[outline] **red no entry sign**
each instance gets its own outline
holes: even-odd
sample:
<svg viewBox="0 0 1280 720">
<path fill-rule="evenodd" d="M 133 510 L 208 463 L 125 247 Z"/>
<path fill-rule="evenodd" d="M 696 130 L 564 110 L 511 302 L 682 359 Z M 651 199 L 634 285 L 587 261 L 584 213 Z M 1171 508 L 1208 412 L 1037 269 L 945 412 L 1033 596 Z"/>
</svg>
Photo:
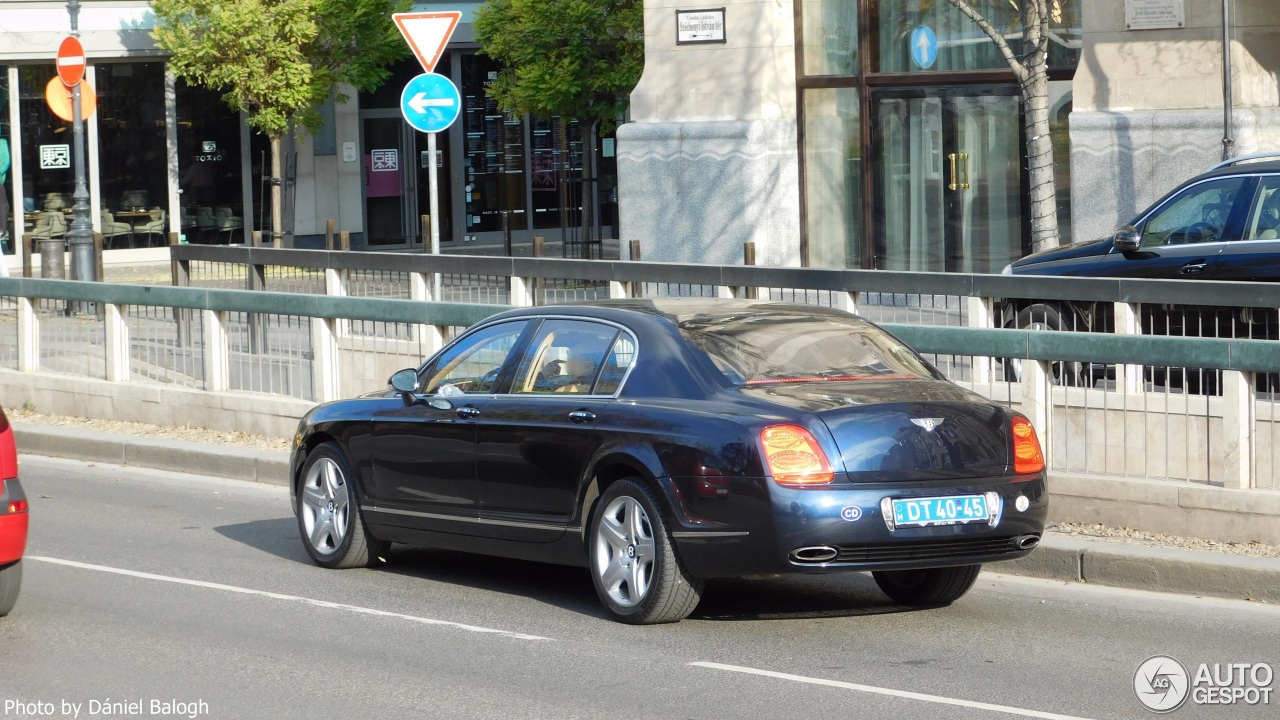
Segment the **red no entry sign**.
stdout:
<svg viewBox="0 0 1280 720">
<path fill-rule="evenodd" d="M 81 42 L 75 37 L 68 36 L 62 41 L 57 54 L 56 63 L 58 75 L 62 83 L 70 89 L 79 83 L 83 77 L 86 66 L 86 58 Z"/>
</svg>

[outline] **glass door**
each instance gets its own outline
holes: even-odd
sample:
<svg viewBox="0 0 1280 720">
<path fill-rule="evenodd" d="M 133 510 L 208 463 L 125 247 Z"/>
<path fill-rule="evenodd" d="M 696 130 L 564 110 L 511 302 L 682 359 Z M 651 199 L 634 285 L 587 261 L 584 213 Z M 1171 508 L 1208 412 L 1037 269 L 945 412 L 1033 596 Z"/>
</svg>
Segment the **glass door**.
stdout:
<svg viewBox="0 0 1280 720">
<path fill-rule="evenodd" d="M 418 239 L 417 201 L 418 163 L 414 133 L 403 121 L 398 111 L 368 111 L 362 113 L 363 149 L 363 174 L 365 197 L 365 225 L 369 247 L 408 246 Z"/>
<path fill-rule="evenodd" d="M 872 102 L 873 172 L 875 176 L 873 206 L 876 232 L 874 268 L 910 271 L 995 272 L 1024 253 L 1024 230 L 1021 113 L 1016 87 L 998 88 L 907 89 L 875 92 Z"/>
</svg>

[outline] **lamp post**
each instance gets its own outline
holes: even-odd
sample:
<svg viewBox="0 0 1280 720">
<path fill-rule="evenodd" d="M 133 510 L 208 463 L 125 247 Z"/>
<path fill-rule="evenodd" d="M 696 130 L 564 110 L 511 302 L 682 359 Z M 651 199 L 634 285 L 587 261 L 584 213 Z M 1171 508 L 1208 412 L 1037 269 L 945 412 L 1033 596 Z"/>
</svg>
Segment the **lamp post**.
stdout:
<svg viewBox="0 0 1280 720">
<path fill-rule="evenodd" d="M 89 196 L 86 179 L 85 132 L 82 111 L 81 82 L 72 89 L 73 109 L 73 133 L 75 177 L 75 186 L 73 196 L 73 214 L 67 236 L 71 257 L 71 276 L 73 280 L 95 280 L 95 264 L 93 254 L 93 235 L 89 212 Z M 78 16 L 80 9 L 80 0 L 68 0 L 67 8 L 70 18 L 71 35 L 78 38 Z"/>
</svg>

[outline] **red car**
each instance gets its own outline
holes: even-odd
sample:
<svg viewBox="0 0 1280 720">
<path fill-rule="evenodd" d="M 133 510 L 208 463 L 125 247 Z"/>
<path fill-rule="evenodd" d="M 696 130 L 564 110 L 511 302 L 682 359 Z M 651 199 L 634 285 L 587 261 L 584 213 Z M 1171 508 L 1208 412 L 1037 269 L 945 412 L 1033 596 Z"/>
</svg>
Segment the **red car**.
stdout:
<svg viewBox="0 0 1280 720">
<path fill-rule="evenodd" d="M 0 408 L 0 617 L 8 615 L 17 600 L 22 578 L 22 559 L 25 549 L 28 531 L 28 503 L 18 478 L 18 462 L 12 429 L 7 418 Z"/>
</svg>

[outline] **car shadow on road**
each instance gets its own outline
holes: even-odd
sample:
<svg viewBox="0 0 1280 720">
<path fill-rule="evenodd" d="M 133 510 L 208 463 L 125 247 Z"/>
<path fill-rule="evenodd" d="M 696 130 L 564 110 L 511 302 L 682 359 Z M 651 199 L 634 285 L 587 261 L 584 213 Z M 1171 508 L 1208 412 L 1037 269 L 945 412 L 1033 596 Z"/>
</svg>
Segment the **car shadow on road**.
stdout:
<svg viewBox="0 0 1280 720">
<path fill-rule="evenodd" d="M 723 579 L 709 582 L 691 619 L 721 622 L 792 619 L 816 619 L 883 615 L 914 610 L 893 604 L 879 591 L 871 577 L 860 573 L 842 573 L 826 576 L 792 576 L 764 579 Z M 395 544 L 377 571 L 469 588 L 524 597 L 567 610 L 603 620 L 608 618 L 597 597 L 587 569 Z M 215 531 L 229 539 L 286 560 L 313 564 L 300 542 L 295 518 L 284 517 L 215 527 Z"/>
<path fill-rule="evenodd" d="M 214 531 L 231 540 L 284 559 L 310 564 L 311 561 L 300 541 L 297 521 L 292 516 L 213 527 Z"/>
<path fill-rule="evenodd" d="M 913 611 L 917 609 L 896 605 L 881 593 L 871 578 L 861 573 L 838 573 L 825 576 L 789 576 L 765 579 L 721 579 L 707 583 L 700 603 L 691 618 L 714 621 L 737 621 L 839 618 L 882 615 Z"/>
</svg>

